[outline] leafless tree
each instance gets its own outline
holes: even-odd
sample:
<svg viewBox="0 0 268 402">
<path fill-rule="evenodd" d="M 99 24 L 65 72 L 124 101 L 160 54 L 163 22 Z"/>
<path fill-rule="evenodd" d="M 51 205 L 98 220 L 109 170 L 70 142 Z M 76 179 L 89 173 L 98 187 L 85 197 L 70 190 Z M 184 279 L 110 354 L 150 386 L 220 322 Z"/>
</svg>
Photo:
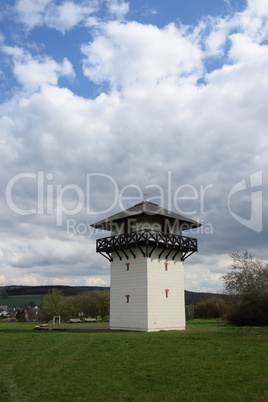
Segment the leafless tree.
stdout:
<svg viewBox="0 0 268 402">
<path fill-rule="evenodd" d="M 256 258 L 252 255 L 246 250 L 242 253 L 236 252 L 230 254 L 231 258 L 233 259 L 233 263 L 231 268 L 227 274 L 223 276 L 224 283 L 226 292 L 231 295 L 240 297 L 248 295 L 257 292 L 260 294 L 266 294 L 268 291 L 268 265 L 262 260 Z"/>
<path fill-rule="evenodd" d="M 227 274 L 223 276 L 224 283 L 226 292 L 230 295 L 235 296 L 235 301 L 228 317 L 229 321 L 235 324 L 242 325 L 260 325 L 258 326 L 268 325 L 268 264 L 262 260 L 254 258 L 247 250 L 242 253 L 237 252 L 229 254 L 233 260 L 232 266 Z"/>
</svg>

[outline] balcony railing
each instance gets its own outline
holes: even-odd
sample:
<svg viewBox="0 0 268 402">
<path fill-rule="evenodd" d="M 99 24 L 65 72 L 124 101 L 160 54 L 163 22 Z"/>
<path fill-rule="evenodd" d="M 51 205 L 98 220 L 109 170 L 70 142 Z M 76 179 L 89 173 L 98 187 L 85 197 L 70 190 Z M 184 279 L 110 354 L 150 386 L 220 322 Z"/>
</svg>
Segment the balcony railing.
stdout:
<svg viewBox="0 0 268 402">
<path fill-rule="evenodd" d="M 129 234 L 121 234 L 103 238 L 96 240 L 96 251 L 106 257 L 109 261 L 113 261 L 111 253 L 115 252 L 121 260 L 123 256 L 129 258 L 130 254 L 136 259 L 136 254 L 135 249 L 137 248 L 140 250 L 144 257 L 151 257 L 155 249 L 159 250 L 158 259 L 164 254 L 166 259 L 171 258 L 174 260 L 178 253 L 182 251 L 182 255 L 181 259 L 184 260 L 192 254 L 198 251 L 197 243 L 197 239 L 181 235 L 164 233 L 159 231 L 154 231 L 147 229 L 139 231 L 133 232 Z"/>
</svg>

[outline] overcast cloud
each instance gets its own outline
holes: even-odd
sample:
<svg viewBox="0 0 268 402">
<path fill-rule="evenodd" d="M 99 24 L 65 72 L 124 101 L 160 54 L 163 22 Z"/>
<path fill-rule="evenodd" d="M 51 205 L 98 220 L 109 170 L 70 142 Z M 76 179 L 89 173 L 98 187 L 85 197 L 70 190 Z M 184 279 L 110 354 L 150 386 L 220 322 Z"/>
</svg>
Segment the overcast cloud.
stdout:
<svg viewBox="0 0 268 402">
<path fill-rule="evenodd" d="M 0 131 L 1 195 L 0 284 L 27 284 L 109 285 L 109 262 L 95 252 L 95 237 L 106 236 L 110 233 L 95 233 L 90 224 L 142 200 L 144 192 L 149 200 L 203 223 L 202 227 L 186 234 L 199 238 L 199 252 L 185 261 L 185 289 L 195 291 L 216 291 L 222 288 L 220 276 L 226 272 L 231 262 L 228 253 L 247 249 L 257 257 L 267 260 L 267 241 L 268 79 L 268 12 L 266 0 L 222 1 L 218 11 L 200 15 L 190 24 L 174 12 L 175 0 L 169 1 L 169 20 L 161 20 L 160 3 L 139 8 L 135 3 L 113 0 L 104 2 L 90 1 L 17 0 L 1 5 L 0 49 L 1 53 L 0 70 Z"/>
</svg>

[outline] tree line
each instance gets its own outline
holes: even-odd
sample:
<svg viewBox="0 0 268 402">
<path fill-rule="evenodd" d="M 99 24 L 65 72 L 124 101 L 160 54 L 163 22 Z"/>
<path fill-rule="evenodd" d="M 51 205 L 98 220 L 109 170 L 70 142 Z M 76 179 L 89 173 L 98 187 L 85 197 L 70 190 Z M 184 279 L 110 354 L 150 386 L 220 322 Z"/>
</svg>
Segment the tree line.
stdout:
<svg viewBox="0 0 268 402">
<path fill-rule="evenodd" d="M 227 274 L 222 277 L 224 284 L 224 295 L 208 299 L 198 303 L 195 309 L 195 317 L 204 318 L 216 318 L 221 317 L 227 320 L 231 323 L 241 326 L 263 326 L 268 325 L 268 264 L 262 260 L 255 258 L 247 250 L 242 253 L 236 252 L 230 254 L 232 261 L 232 265 Z"/>
<path fill-rule="evenodd" d="M 90 317 L 95 318 L 101 317 L 103 321 L 109 316 L 110 302 L 110 291 L 102 291 L 88 292 L 73 296 L 65 297 L 62 292 L 54 288 L 50 293 L 45 296 L 39 308 L 39 314 L 38 316 L 39 320 L 47 322 L 53 319 L 54 316 L 61 316 L 62 321 L 68 321 L 72 318 L 79 318 L 81 319 Z"/>
<path fill-rule="evenodd" d="M 261 326 L 268 325 L 268 264 L 262 260 L 256 258 L 247 251 L 241 253 L 237 252 L 229 254 L 232 259 L 232 265 L 227 274 L 222 277 L 224 284 L 224 294 L 207 298 L 197 304 L 194 308 L 194 316 L 197 318 L 220 318 L 227 320 L 231 323 L 242 326 Z M 54 316 L 61 316 L 63 321 L 67 321 L 71 318 L 91 317 L 96 318 L 100 316 L 104 321 L 109 316 L 110 298 L 110 294 L 109 290 L 89 292 L 67 297 L 59 289 L 52 289 L 52 291 L 44 297 L 39 309 L 39 319 L 46 322 L 52 320 Z"/>
</svg>

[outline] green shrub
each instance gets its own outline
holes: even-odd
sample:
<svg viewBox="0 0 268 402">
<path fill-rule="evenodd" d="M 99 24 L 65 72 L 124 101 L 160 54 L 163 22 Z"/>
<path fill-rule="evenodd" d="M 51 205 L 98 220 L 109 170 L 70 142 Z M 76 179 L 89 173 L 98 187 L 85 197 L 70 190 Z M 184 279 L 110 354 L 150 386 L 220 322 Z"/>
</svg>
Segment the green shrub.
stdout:
<svg viewBox="0 0 268 402">
<path fill-rule="evenodd" d="M 16 315 L 16 319 L 20 322 L 25 322 L 26 320 L 25 313 L 23 309 L 21 309 L 17 311 Z"/>
<path fill-rule="evenodd" d="M 230 295 L 235 297 L 236 302 L 233 304 L 229 314 L 227 315 L 227 319 L 234 324 L 244 326 L 261 326 L 268 325 L 268 265 L 265 261 L 255 258 L 246 251 L 242 253 L 237 252 L 229 254 L 233 260 L 233 263 L 227 274 L 223 276 L 225 291 Z"/>
<path fill-rule="evenodd" d="M 268 295 L 258 294 L 254 293 L 254 294 L 244 296 L 236 303 L 234 303 L 230 312 L 227 316 L 227 319 L 232 323 L 236 325 L 243 326 L 263 326 L 268 325 Z"/>
<path fill-rule="evenodd" d="M 222 297 L 212 297 L 198 303 L 195 308 L 195 318 L 218 318 L 222 316 L 227 313 L 228 309 L 228 304 L 226 300 Z"/>
</svg>

